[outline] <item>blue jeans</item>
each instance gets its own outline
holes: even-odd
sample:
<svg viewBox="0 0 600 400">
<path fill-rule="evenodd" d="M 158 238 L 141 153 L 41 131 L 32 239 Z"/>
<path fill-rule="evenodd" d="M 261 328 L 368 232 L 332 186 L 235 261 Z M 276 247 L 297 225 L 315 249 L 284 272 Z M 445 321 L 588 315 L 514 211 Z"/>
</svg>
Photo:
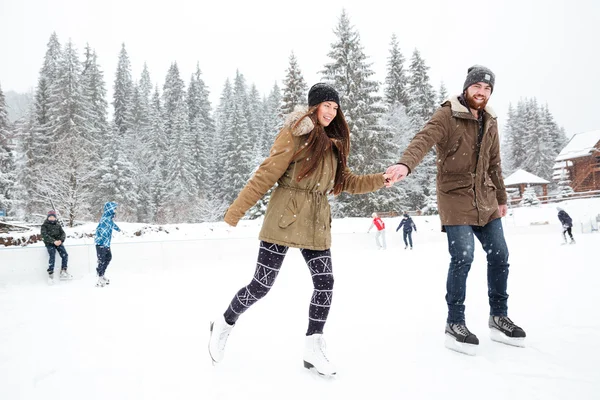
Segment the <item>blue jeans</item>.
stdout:
<svg viewBox="0 0 600 400">
<path fill-rule="evenodd" d="M 406 247 L 407 246 L 408 246 L 410 241 L 410 245 L 411 249 L 413 247 L 412 236 L 412 231 L 403 231 L 403 239 Z M 408 242 L 407 240 L 408 238 Z"/>
<path fill-rule="evenodd" d="M 110 247 L 105 247 L 96 245 L 97 259 L 97 273 L 99 277 L 104 276 L 106 270 L 109 264 L 112 259 L 112 255 Z"/>
<path fill-rule="evenodd" d="M 62 260 L 61 269 L 66 271 L 68 262 L 68 255 L 64 246 L 65 245 L 56 246 L 53 244 L 45 244 L 49 255 L 49 263 L 47 271 L 50 275 L 54 272 L 56 252 L 58 252 Z"/>
<path fill-rule="evenodd" d="M 447 280 L 447 288 L 446 301 L 448 305 L 448 323 L 465 323 L 465 308 L 464 304 L 466 293 L 466 281 L 474 256 L 474 234 L 481 243 L 484 250 L 487 254 L 487 267 L 488 293 L 490 309 L 490 315 L 507 316 L 507 283 L 509 268 L 508 259 L 509 255 L 503 232 L 501 219 L 497 218 L 482 227 L 476 226 L 462 225 L 445 226 L 447 234 L 449 252 L 451 256 L 451 260 Z"/>
</svg>

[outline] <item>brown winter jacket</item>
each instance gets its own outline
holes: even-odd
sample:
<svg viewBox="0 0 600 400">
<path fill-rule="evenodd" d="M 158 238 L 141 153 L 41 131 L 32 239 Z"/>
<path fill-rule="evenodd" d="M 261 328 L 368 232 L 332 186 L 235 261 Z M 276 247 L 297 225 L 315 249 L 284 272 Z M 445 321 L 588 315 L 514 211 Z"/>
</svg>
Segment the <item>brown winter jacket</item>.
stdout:
<svg viewBox="0 0 600 400">
<path fill-rule="evenodd" d="M 484 131 L 478 163 L 476 149 L 479 125 L 477 120 L 467 108 L 460 103 L 457 96 L 453 96 L 436 111 L 432 118 L 412 140 L 399 161 L 413 171 L 434 144 L 436 145 L 437 157 L 437 198 L 442 227 L 446 225 L 466 225 L 483 226 L 492 220 L 500 217 L 498 206 L 506 204 L 507 197 L 502 176 L 499 140 L 496 115 L 488 106 L 484 111 Z"/>
<path fill-rule="evenodd" d="M 269 157 L 265 159 L 253 176 L 229 208 L 225 216 L 225 222 L 234 227 L 248 210 L 276 183 L 278 184 L 269 201 L 259 239 L 268 242 L 293 247 L 315 250 L 328 250 L 331 246 L 331 213 L 327 195 L 333 188 L 338 163 L 336 154 L 332 148 L 328 150 L 320 163 L 312 174 L 298 182 L 295 178 L 303 169 L 304 163 L 309 155 L 300 153 L 293 161 L 293 155 L 306 141 L 314 126 L 310 118 L 303 119 L 299 126 L 293 130 L 293 126 L 307 111 L 294 111 L 289 115 L 283 128 L 278 135 L 270 151 Z M 385 182 L 382 173 L 362 176 L 356 176 L 346 169 L 344 176 L 343 191 L 355 194 L 372 192 L 383 187 Z"/>
</svg>

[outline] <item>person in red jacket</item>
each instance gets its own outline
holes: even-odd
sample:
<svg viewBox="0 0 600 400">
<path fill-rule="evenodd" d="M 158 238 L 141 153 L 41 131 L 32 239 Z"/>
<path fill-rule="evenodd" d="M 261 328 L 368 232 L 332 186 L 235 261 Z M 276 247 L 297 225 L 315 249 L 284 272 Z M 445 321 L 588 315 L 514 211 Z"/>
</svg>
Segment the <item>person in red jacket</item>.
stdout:
<svg viewBox="0 0 600 400">
<path fill-rule="evenodd" d="M 375 211 L 372 215 L 373 221 L 369 228 L 368 233 L 375 226 L 377 230 L 376 235 L 376 242 L 378 249 L 386 250 L 385 228 L 385 224 L 382 219 L 378 215 Z M 381 245 L 380 240 L 381 236 L 383 245 Z"/>
</svg>

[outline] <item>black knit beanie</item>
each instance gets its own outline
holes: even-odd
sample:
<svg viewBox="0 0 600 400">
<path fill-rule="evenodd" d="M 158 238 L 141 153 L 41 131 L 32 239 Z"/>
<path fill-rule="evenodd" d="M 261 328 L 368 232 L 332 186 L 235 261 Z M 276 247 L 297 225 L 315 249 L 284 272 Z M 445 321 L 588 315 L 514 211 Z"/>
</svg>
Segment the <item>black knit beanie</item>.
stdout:
<svg viewBox="0 0 600 400">
<path fill-rule="evenodd" d="M 464 83 L 463 88 L 463 92 L 465 92 L 469 86 L 479 82 L 483 82 L 489 84 L 493 93 L 493 91 L 495 80 L 495 76 L 493 72 L 489 69 L 483 66 L 479 65 L 474 65 L 468 69 L 468 74 Z"/>
<path fill-rule="evenodd" d="M 339 107 L 340 105 L 338 92 L 334 88 L 329 85 L 325 83 L 317 83 L 310 88 L 308 95 L 308 106 L 312 107 L 326 101 L 331 101 L 335 102 Z"/>
</svg>

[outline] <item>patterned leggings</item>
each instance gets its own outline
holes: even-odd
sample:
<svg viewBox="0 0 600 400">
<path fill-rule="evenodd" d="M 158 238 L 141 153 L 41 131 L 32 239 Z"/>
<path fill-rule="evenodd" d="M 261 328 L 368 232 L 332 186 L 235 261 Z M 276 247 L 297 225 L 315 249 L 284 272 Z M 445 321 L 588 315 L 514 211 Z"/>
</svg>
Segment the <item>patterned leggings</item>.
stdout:
<svg viewBox="0 0 600 400">
<path fill-rule="evenodd" d="M 283 263 L 288 247 L 261 241 L 256 270 L 251 282 L 237 292 L 224 315 L 226 322 L 233 326 L 242 313 L 267 294 L 273 285 Z M 318 333 L 322 333 L 331 305 L 334 280 L 333 276 L 330 250 L 319 251 L 300 249 L 303 256 L 310 270 L 314 286 L 314 290 L 309 309 L 309 323 L 306 336 Z"/>
</svg>

